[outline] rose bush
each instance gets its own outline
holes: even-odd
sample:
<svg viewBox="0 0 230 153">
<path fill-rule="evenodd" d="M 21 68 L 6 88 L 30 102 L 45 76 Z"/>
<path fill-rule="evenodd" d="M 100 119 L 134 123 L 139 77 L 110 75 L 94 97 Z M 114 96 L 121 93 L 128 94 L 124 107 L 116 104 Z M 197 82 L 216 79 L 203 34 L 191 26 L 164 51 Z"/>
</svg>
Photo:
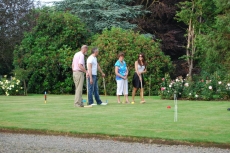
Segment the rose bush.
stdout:
<svg viewBox="0 0 230 153">
<path fill-rule="evenodd" d="M 170 79 L 170 75 L 166 75 L 164 76 L 166 77 L 162 78 L 161 89 L 160 95 L 162 99 L 173 99 L 174 95 L 174 93 L 176 93 L 178 98 L 180 98 L 192 100 L 198 100 L 196 99 L 203 100 L 214 100 L 218 99 L 221 100 L 225 100 L 230 99 L 230 82 L 228 78 L 223 78 L 215 74 L 213 75 L 209 75 L 209 77 L 206 76 L 202 78 L 203 77 L 199 77 L 192 81 L 190 80 L 188 76 L 187 77 L 183 79 L 181 75 L 174 80 Z M 202 79 L 206 77 L 206 80 Z"/>
</svg>

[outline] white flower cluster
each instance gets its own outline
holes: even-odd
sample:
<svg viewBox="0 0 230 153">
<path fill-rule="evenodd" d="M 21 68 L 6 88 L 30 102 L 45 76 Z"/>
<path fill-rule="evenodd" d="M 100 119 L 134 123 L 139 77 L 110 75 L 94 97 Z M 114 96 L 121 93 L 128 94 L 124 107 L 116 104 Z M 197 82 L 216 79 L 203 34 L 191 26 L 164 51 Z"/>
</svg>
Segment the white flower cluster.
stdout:
<svg viewBox="0 0 230 153">
<path fill-rule="evenodd" d="M 196 82 L 192 81 L 188 78 L 183 79 L 182 75 L 178 77 L 174 80 L 171 80 L 169 76 L 170 75 L 165 75 L 165 78 L 162 78 L 161 91 L 160 93 L 163 98 L 170 98 L 172 97 L 174 93 L 178 93 L 179 96 L 180 94 L 182 98 L 197 99 L 205 99 L 207 100 L 220 98 L 223 99 L 229 98 L 230 86 L 230 82 L 226 82 L 226 80 L 217 80 L 214 78 L 213 80 L 209 79 L 205 80 L 201 79 Z"/>
<path fill-rule="evenodd" d="M 20 85 L 20 80 L 19 80 L 14 77 L 13 76 L 11 80 L 8 80 L 6 75 L 4 75 L 4 79 L 3 77 L 2 81 L 0 81 L 0 86 L 3 90 L 4 91 L 6 96 L 9 96 L 12 91 L 17 93 L 19 90 L 17 89 L 22 89 L 24 88 L 18 86 Z"/>
<path fill-rule="evenodd" d="M 189 85 L 189 83 L 185 83 L 184 86 L 188 87 Z"/>
</svg>

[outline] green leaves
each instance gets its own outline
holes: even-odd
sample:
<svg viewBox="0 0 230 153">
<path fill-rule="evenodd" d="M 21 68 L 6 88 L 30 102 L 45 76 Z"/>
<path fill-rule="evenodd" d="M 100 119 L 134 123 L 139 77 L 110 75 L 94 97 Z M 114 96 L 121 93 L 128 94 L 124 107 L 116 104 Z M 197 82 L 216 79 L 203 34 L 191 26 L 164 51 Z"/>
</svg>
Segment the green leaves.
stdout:
<svg viewBox="0 0 230 153">
<path fill-rule="evenodd" d="M 134 65 L 135 61 L 137 60 L 140 53 L 144 53 L 146 58 L 147 66 L 147 72 L 144 76 L 146 84 L 146 89 L 151 83 L 151 93 L 158 94 L 159 87 L 154 85 L 159 83 L 160 76 L 164 75 L 164 71 L 167 71 L 172 68 L 172 65 L 169 57 L 164 55 L 159 46 L 159 42 L 154 42 L 153 40 L 131 30 L 126 30 L 119 28 L 114 27 L 109 30 L 107 29 L 103 31 L 101 35 L 95 35 L 93 39 L 91 46 L 95 46 L 99 47 L 100 53 L 99 51 L 98 61 L 101 67 L 105 73 L 107 77 L 106 78 L 106 85 L 112 89 L 107 92 L 111 95 L 115 95 L 116 90 L 116 86 L 114 69 L 115 69 L 114 65 L 117 60 L 117 54 L 120 52 L 124 52 L 125 56 L 125 61 L 128 67 L 129 71 L 129 78 L 128 76 L 129 84 L 129 91 L 131 94 L 132 86 L 132 78 L 135 70 Z M 99 78 L 99 84 L 102 84 L 102 80 Z M 150 74 L 152 78 L 150 84 L 150 78 L 149 80 Z M 148 95 L 147 89 L 144 94 Z"/>
<path fill-rule="evenodd" d="M 230 24 L 230 16 L 229 1 L 224 0 L 216 1 L 218 0 L 213 0 L 213 6 L 214 4 L 216 8 L 215 10 L 217 11 L 212 11 L 213 19 L 211 24 L 211 22 L 207 23 L 202 23 L 204 24 L 208 27 L 203 34 L 197 37 L 197 41 L 196 42 L 198 50 L 199 60 L 199 66 L 205 71 L 211 74 L 218 70 L 227 71 L 229 72 L 229 62 L 230 56 L 229 51 L 230 47 L 229 42 L 230 28 L 229 30 Z"/>
<path fill-rule="evenodd" d="M 141 10 L 142 6 L 130 6 L 126 5 L 130 0 L 119 1 L 115 0 L 99 0 L 95 1 L 89 0 L 66 0 L 59 2 L 55 2 L 55 6 L 56 10 L 61 11 L 67 11 L 67 10 L 76 15 L 80 17 L 83 22 L 86 23 L 87 27 L 89 28 L 91 32 L 95 33 L 100 32 L 105 28 L 109 29 L 112 27 L 120 27 L 124 29 L 131 29 L 137 26 L 128 22 L 129 20 L 137 17 L 145 12 Z"/>
<path fill-rule="evenodd" d="M 70 93 L 72 90 L 73 82 L 67 81 L 71 77 L 72 73 L 71 66 L 72 62 L 72 58 L 77 48 L 84 44 L 87 36 L 84 26 L 79 19 L 69 13 L 48 12 L 44 9 L 39 12 L 39 16 L 37 19 L 37 23 L 33 30 L 29 33 L 26 33 L 21 45 L 16 48 L 14 52 L 14 63 L 16 70 L 23 71 L 27 71 L 28 74 L 26 78 L 24 78 L 28 83 L 29 92 L 42 93 L 45 91 L 53 93 Z"/>
<path fill-rule="evenodd" d="M 191 74 L 193 67 L 193 62 L 197 64 L 193 68 L 199 67 L 198 68 L 211 74 L 220 69 L 222 70 L 230 68 L 228 63 L 229 56 L 228 52 L 229 48 L 229 35 L 230 31 L 228 27 L 229 27 L 230 16 L 229 7 L 228 1 L 224 0 L 219 1 L 217 0 L 206 1 L 198 0 L 193 0 L 189 1 L 182 2 L 178 5 L 181 9 L 176 15 L 178 20 L 183 22 L 189 26 L 187 31 L 188 31 L 187 53 L 186 54 L 188 62 L 189 68 L 189 74 Z"/>
</svg>

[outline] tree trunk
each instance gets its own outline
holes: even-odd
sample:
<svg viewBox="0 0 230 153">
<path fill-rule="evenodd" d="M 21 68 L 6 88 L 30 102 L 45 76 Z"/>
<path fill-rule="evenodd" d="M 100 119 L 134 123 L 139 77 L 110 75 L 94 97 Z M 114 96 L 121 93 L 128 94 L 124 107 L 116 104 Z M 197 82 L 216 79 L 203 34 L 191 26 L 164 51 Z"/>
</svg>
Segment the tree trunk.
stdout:
<svg viewBox="0 0 230 153">
<path fill-rule="evenodd" d="M 189 23 L 188 34 L 188 38 L 186 51 L 188 66 L 188 75 L 191 80 L 192 80 L 192 75 L 193 65 L 194 67 L 193 63 L 193 59 L 195 52 L 195 44 L 194 39 L 195 41 L 195 36 L 194 25 L 192 24 L 192 20 L 190 17 Z M 194 7 L 194 3 L 193 1 L 192 11 L 193 13 Z"/>
<path fill-rule="evenodd" d="M 23 83 L 24 81 L 24 95 L 27 96 L 27 92 L 26 81 L 24 79 Z"/>
<path fill-rule="evenodd" d="M 191 33 L 192 29 L 192 20 L 191 18 L 189 22 L 188 35 L 187 44 L 186 53 L 188 66 L 189 70 L 188 71 L 188 76 L 191 77 L 192 77 L 192 70 L 191 72 L 192 68 L 192 64 L 191 61 L 192 63 L 191 58 L 191 46 L 192 32 Z"/>
</svg>

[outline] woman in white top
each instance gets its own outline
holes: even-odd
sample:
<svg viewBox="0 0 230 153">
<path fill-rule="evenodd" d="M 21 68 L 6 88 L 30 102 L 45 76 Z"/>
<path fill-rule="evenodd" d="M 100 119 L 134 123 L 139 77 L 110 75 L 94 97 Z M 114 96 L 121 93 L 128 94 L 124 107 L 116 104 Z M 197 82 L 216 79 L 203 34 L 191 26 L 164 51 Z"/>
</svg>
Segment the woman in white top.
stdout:
<svg viewBox="0 0 230 153">
<path fill-rule="evenodd" d="M 139 60 L 135 61 L 135 71 L 132 82 L 133 84 L 132 98 L 132 102 L 135 102 L 134 99 L 136 93 L 139 88 L 140 90 L 141 102 L 139 103 L 145 103 L 144 97 L 143 93 L 144 95 L 144 87 L 145 81 L 144 83 L 143 73 L 146 73 L 146 66 L 145 57 L 143 53 L 141 53 L 140 55 L 139 53 L 138 59 Z"/>
</svg>

